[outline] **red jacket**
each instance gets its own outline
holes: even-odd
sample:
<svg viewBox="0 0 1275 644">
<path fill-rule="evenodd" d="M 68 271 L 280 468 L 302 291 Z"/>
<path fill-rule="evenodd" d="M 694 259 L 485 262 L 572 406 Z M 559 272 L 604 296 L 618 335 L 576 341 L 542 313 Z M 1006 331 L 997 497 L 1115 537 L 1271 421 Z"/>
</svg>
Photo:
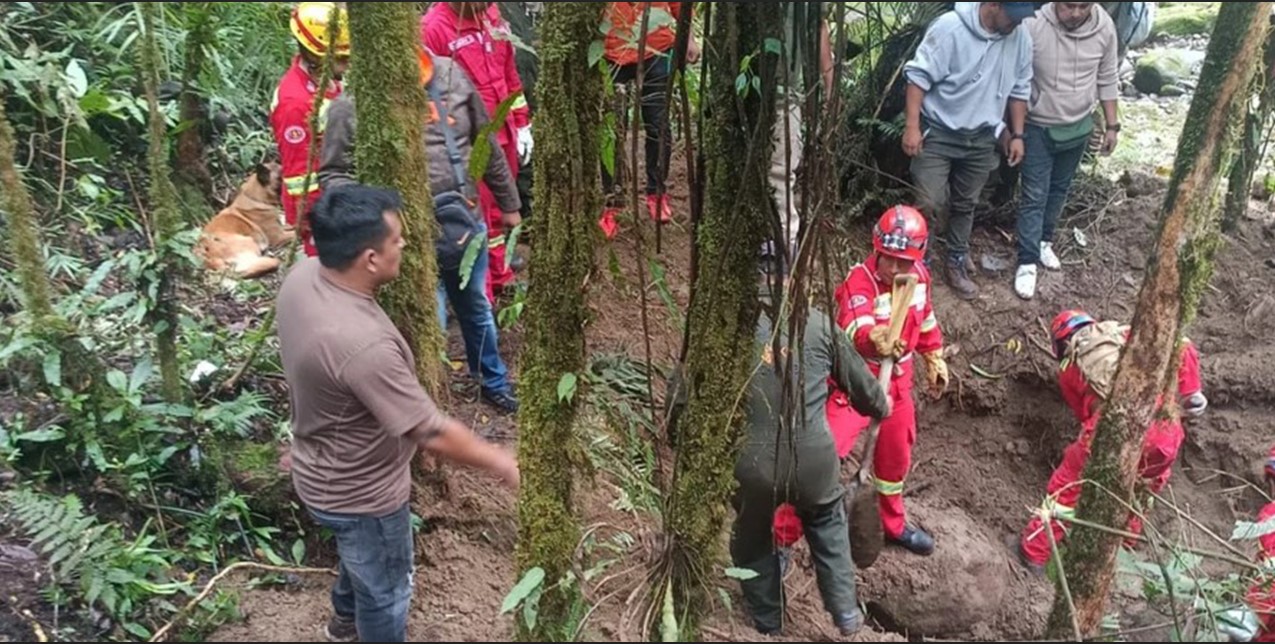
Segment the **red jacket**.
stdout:
<svg viewBox="0 0 1275 644">
<path fill-rule="evenodd" d="M 881 357 L 869 337 L 875 325 L 889 325 L 892 308 L 892 285 L 882 282 L 877 273 L 877 261 L 875 255 L 861 265 L 854 267 L 836 293 L 839 310 L 838 324 L 852 340 L 856 348 L 868 362 L 874 373 L 878 373 Z M 918 262 L 917 267 L 920 279 L 908 317 L 903 327 L 901 338 L 907 346 L 907 353 L 899 364 L 910 362 L 914 353 L 928 354 L 943 348 L 943 335 L 934 312 L 930 294 L 932 279 L 927 269 Z"/>
<path fill-rule="evenodd" d="M 317 172 L 321 140 L 316 150 L 316 158 L 313 167 L 308 162 L 311 135 L 309 122 L 319 79 L 311 76 L 297 56 L 281 79 L 275 92 L 271 107 L 270 122 L 279 152 L 283 178 L 282 204 L 287 222 L 296 226 L 297 205 L 305 189 L 306 178 L 309 174 L 309 200 L 305 202 L 303 214 L 317 201 L 320 193 Z M 333 80 L 328 89 L 318 122 L 320 138 L 326 125 L 323 116 L 330 101 L 338 97 L 342 91 L 341 82 Z M 305 241 L 307 253 L 313 256 L 314 252 L 308 237 Z"/>
<path fill-rule="evenodd" d="M 420 28 L 423 45 L 434 55 L 451 58 L 465 71 L 481 96 L 490 118 L 495 121 L 499 106 L 511 96 L 520 95 L 512 105 L 503 127 L 495 133 L 502 148 L 516 141 L 517 131 L 529 124 L 530 117 L 528 105 L 522 95 L 523 87 L 516 68 L 515 51 L 511 41 L 512 33 L 494 2 L 480 19 L 463 19 L 445 2 L 436 2 L 421 19 Z"/>
<path fill-rule="evenodd" d="M 1254 586 L 1249 592 L 1246 598 L 1246 602 L 1257 615 L 1262 627 L 1255 641 L 1262 642 L 1275 642 L 1275 583 L 1265 582 Z M 1261 559 L 1268 564 L 1269 575 L 1275 575 L 1275 535 L 1267 535 L 1260 540 L 1262 551 Z M 1275 517 L 1275 502 L 1266 506 L 1258 518 L 1259 524 Z M 1271 458 L 1275 460 L 1275 449 L 1272 449 Z"/>
<path fill-rule="evenodd" d="M 1089 429 L 1096 427 L 1103 401 L 1087 382 L 1079 366 L 1070 360 L 1064 360 L 1060 366 L 1059 382 L 1062 396 L 1084 428 Z M 1184 347 L 1178 379 L 1178 389 L 1180 398 L 1186 398 L 1202 391 L 1198 349 L 1189 340 Z"/>
<path fill-rule="evenodd" d="M 642 17 L 649 5 L 653 14 L 648 25 L 645 54 L 647 59 L 671 50 L 675 44 L 676 38 L 675 28 L 666 24 L 670 18 L 675 22 L 680 16 L 681 2 L 610 2 L 606 20 L 609 27 L 604 40 L 604 50 L 606 59 L 619 67 L 638 63 L 638 42 L 641 31 Z M 656 15 L 657 11 L 667 15 Z"/>
</svg>

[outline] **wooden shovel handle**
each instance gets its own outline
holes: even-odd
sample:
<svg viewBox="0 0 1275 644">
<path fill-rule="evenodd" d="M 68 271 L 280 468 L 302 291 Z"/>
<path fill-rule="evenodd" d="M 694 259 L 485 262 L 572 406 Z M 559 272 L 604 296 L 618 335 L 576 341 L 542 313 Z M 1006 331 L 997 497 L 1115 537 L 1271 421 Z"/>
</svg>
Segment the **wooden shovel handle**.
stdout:
<svg viewBox="0 0 1275 644">
<path fill-rule="evenodd" d="M 891 344 L 898 340 L 901 336 L 907 313 L 912 304 L 919 281 L 918 275 L 908 274 L 896 277 L 892 294 L 892 308 L 890 322 L 890 332 L 888 337 Z M 868 428 L 867 447 L 857 477 L 860 483 L 866 484 L 873 475 L 873 465 L 881 420 L 874 419 Z M 889 396 L 895 361 L 894 357 L 888 357 L 882 361 L 877 381 L 887 396 Z"/>
</svg>

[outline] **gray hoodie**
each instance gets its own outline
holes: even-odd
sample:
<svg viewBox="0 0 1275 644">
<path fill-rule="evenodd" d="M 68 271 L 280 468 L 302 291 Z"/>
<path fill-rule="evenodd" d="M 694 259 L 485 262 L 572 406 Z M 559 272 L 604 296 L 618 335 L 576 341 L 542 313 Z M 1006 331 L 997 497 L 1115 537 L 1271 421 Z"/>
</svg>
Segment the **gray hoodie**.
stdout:
<svg viewBox="0 0 1275 644">
<path fill-rule="evenodd" d="M 1095 7 L 1089 20 L 1074 31 L 1069 31 L 1058 21 L 1054 3 L 1042 7 L 1035 17 L 1024 23 L 1032 35 L 1034 51 L 1034 72 L 1032 96 L 1029 111 L 1029 122 L 1043 126 L 1070 125 L 1091 117 L 1096 101 L 1118 100 L 1119 93 L 1118 33 L 1114 22 L 1105 10 Z"/>
<path fill-rule="evenodd" d="M 979 14 L 980 2 L 957 2 L 954 10 L 938 18 L 930 27 L 914 58 L 905 65 L 904 72 L 908 81 L 926 91 L 922 112 L 925 119 L 949 129 L 971 131 L 992 127 L 998 136 L 1003 129 L 1007 104 L 1011 98 L 1026 101 L 1030 100 L 1032 73 L 1032 43 L 1029 31 L 1021 26 L 1008 36 L 990 32 L 982 26 Z"/>
</svg>

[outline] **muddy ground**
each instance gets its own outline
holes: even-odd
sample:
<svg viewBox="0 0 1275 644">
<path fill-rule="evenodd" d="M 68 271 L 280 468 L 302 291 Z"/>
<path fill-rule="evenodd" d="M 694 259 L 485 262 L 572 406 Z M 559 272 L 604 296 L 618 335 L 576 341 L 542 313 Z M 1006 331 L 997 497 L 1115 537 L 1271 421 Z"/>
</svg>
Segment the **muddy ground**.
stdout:
<svg viewBox="0 0 1275 644">
<path fill-rule="evenodd" d="M 1063 223 L 1059 246 L 1065 265 L 1063 272 L 1045 274 L 1037 300 L 1025 303 L 1012 294 L 1011 274 L 982 275 L 983 294 L 976 302 L 960 302 L 944 287 L 936 288 L 935 301 L 952 354 L 953 390 L 943 402 L 920 401 L 920 433 L 906 499 L 914 519 L 935 533 L 941 553 L 926 561 L 889 550 L 876 567 L 860 575 L 860 592 L 875 623 L 860 641 L 915 639 L 1028 639 L 1038 635 L 1053 599 L 1052 585 L 1025 575 L 1003 543 L 1021 529 L 1043 494 L 1049 474 L 1078 429 L 1057 394 L 1044 326 L 1063 308 L 1083 308 L 1102 318 L 1130 319 L 1164 186 L 1154 177 L 1141 177 L 1128 195 L 1123 185 L 1089 185 Z M 1214 533 L 1228 535 L 1236 520 L 1251 516 L 1261 499 L 1242 488 L 1243 480 L 1258 481 L 1260 460 L 1275 434 L 1269 426 L 1275 415 L 1275 347 L 1262 340 L 1275 330 L 1275 296 L 1270 294 L 1272 237 L 1264 208 L 1254 205 L 1253 217 L 1225 242 L 1212 289 L 1191 335 L 1201 348 L 1206 389 L 1213 405 L 1207 417 L 1193 424 L 1168 496 L 1184 512 Z M 502 599 L 516 580 L 511 556 L 516 532 L 513 497 L 483 476 L 452 468 L 451 496 L 417 508 L 426 521 L 425 551 L 418 570 L 410 633 L 417 640 L 502 641 L 512 634 L 512 618 L 497 616 Z M 594 326 L 588 330 L 592 353 L 622 352 L 640 360 L 645 352 L 630 223 L 600 255 L 600 276 L 593 289 Z M 328 614 L 327 579 L 313 578 L 297 591 L 249 591 L 241 604 L 246 620 L 216 632 L 215 641 L 317 641 Z M 608 597 L 584 626 L 591 639 L 611 641 L 638 639 L 627 615 L 645 553 L 640 547 L 632 552 L 634 568 L 592 590 L 594 598 Z M 821 609 L 808 556 L 799 545 L 796 565 L 788 577 L 790 641 L 833 641 L 838 639 Z M 672 296 L 686 306 L 689 243 L 684 209 L 677 223 L 664 229 L 662 260 Z M 655 529 L 637 517 L 611 509 L 617 488 L 605 483 L 583 487 L 584 524 L 606 522 L 639 536 Z M 674 360 L 681 339 L 669 310 L 654 287 L 648 293 L 652 352 L 658 364 Z M 729 589 L 730 607 L 721 604 L 703 632 L 708 641 L 755 641 L 733 587 Z M 974 244 L 978 254 L 1013 259 L 1007 210 L 986 213 Z M 1154 519 L 1168 539 L 1198 546 L 1215 545 L 1205 533 L 1163 506 Z M 509 442 L 517 432 L 506 419 L 493 418 L 471 402 L 460 400 L 454 410 L 490 437 Z M 1120 596 L 1124 628 L 1146 626 L 1161 620 L 1134 595 Z M 519 340 L 517 330 L 504 336 L 506 353 L 512 358 Z M 619 258 L 623 280 L 606 269 L 611 251 Z M 453 354 L 462 355 L 453 329 Z"/>
</svg>

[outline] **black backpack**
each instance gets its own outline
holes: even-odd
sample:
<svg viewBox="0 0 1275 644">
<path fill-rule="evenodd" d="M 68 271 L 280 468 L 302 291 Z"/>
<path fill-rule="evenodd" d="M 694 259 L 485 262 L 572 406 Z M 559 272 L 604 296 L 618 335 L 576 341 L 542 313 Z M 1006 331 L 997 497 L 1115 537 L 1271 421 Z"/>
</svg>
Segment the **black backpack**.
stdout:
<svg viewBox="0 0 1275 644">
<path fill-rule="evenodd" d="M 438 111 L 438 122 L 443 131 L 448 155 L 456 180 L 455 189 L 434 195 L 435 218 L 438 225 L 438 234 L 435 243 L 439 271 L 455 271 L 460 269 L 471 244 L 487 244 L 486 233 L 475 214 L 465 191 L 468 183 L 466 169 L 448 119 L 448 109 L 444 98 L 432 79 L 428 85 L 429 94 Z"/>
</svg>

